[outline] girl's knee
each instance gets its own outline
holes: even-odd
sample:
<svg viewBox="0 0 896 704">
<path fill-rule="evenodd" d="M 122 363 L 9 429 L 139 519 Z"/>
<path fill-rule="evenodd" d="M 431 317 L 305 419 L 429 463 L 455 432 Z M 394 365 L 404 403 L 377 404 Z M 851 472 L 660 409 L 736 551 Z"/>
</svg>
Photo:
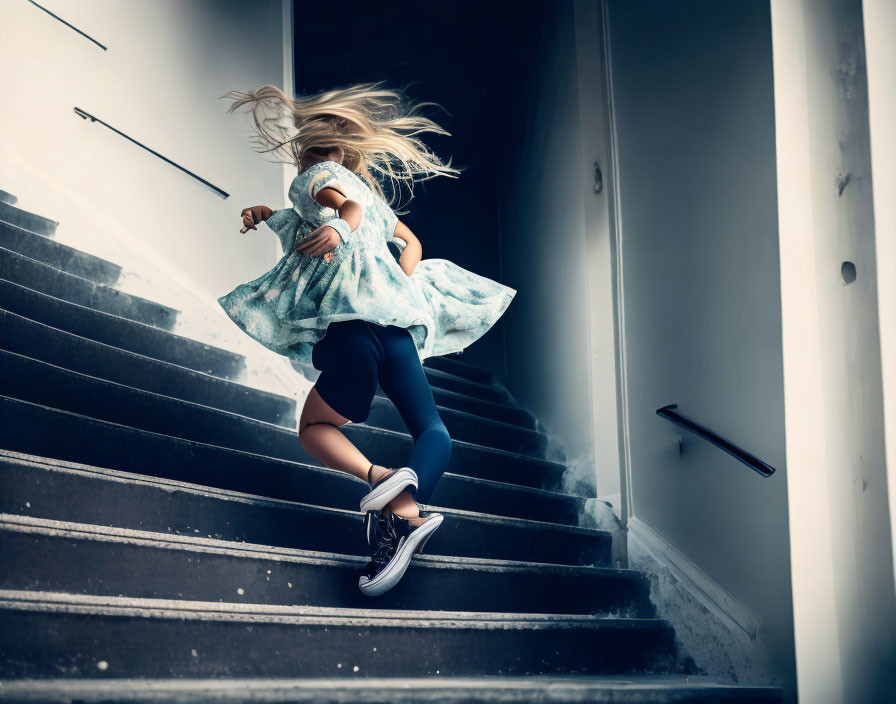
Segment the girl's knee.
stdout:
<svg viewBox="0 0 896 704">
<path fill-rule="evenodd" d="M 316 384 L 310 391 L 305 401 L 299 421 L 299 435 L 301 435 L 307 427 L 316 424 L 322 424 L 331 425 L 338 428 L 350 422 L 349 419 L 339 414 L 326 403 L 318 391 Z"/>
<path fill-rule="evenodd" d="M 428 444 L 432 444 L 438 446 L 444 453 L 449 453 L 452 445 L 452 440 L 448 430 L 444 423 L 440 421 L 439 422 L 428 425 L 420 435 L 418 441 L 425 437 Z"/>
<path fill-rule="evenodd" d="M 330 426 L 337 429 L 346 423 L 342 423 L 325 421 L 315 421 L 311 422 L 305 422 L 304 424 L 300 423 L 298 433 L 300 443 L 306 450 L 308 449 L 305 445 L 307 438 L 309 429 L 312 429 L 321 426 Z"/>
</svg>

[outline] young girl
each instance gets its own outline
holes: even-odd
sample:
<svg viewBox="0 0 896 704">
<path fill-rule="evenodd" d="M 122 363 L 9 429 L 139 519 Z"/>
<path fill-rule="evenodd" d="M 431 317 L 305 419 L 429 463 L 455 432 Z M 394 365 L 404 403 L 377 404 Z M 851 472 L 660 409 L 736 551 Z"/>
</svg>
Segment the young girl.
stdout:
<svg viewBox="0 0 896 704">
<path fill-rule="evenodd" d="M 256 131 L 266 149 L 288 155 L 299 171 L 287 193 L 293 207 L 275 211 L 263 205 L 242 210 L 243 233 L 264 221 L 279 237 L 285 254 L 271 271 L 221 297 L 218 301 L 238 326 L 266 347 L 320 372 L 303 408 L 298 429 L 301 445 L 324 465 L 368 481 L 370 492 L 360 501 L 373 554 L 358 583 L 365 595 L 383 594 L 401 579 L 413 554 L 419 551 L 444 519 L 441 514 L 423 510 L 449 461 L 452 441 L 437 411 L 421 362 L 427 357 L 461 351 L 486 332 L 505 311 L 516 291 L 442 259 L 421 260 L 421 242 L 392 210 L 373 171 L 392 182 L 394 193 L 402 182 L 411 188 L 415 177 L 456 176 L 460 172 L 439 160 L 415 135 L 426 131 L 449 135 L 432 120 L 413 114 L 423 103 L 402 114 L 402 94 L 381 88 L 379 83 L 364 83 L 311 96 L 291 98 L 272 85 L 250 93 L 228 92 L 234 100 L 228 112 L 250 102 Z M 338 428 L 347 423 L 366 420 L 378 385 L 394 404 L 415 441 L 406 467 L 391 469 L 371 463 Z M 388 248 L 390 242 L 404 249 L 397 261 Z"/>
</svg>

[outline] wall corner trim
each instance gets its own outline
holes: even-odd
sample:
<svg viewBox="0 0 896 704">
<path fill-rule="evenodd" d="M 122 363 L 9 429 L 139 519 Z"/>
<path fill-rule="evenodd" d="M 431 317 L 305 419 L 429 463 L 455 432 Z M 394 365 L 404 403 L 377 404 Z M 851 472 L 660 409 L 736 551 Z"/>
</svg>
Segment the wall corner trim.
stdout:
<svg viewBox="0 0 896 704">
<path fill-rule="evenodd" d="M 669 571 L 693 597 L 726 625 L 744 641 L 755 641 L 759 626 L 759 619 L 753 612 L 734 597 L 720 584 L 677 548 L 670 543 L 654 528 L 636 516 L 632 516 L 627 522 L 628 540 L 634 540 L 654 560 Z"/>
</svg>

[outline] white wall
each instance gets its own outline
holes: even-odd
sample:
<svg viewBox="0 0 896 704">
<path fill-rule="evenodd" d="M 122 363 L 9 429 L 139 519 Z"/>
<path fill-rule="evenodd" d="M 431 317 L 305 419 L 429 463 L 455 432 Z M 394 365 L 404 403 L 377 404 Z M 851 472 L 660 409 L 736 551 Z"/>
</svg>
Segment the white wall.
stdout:
<svg viewBox="0 0 896 704">
<path fill-rule="evenodd" d="M 274 235 L 265 228 L 240 236 L 239 211 L 246 206 L 263 203 L 277 209 L 285 203 L 283 168 L 251 150 L 245 116 L 224 114 L 229 101 L 217 99 L 229 89 L 247 90 L 267 83 L 284 85 L 282 0 L 190 0 L 47 0 L 43 5 L 108 47 L 105 51 L 28 2 L 8 0 L 0 5 L 0 63 L 4 70 L 4 92 L 0 123 L 3 147 L 10 156 L 81 200 L 100 206 L 106 215 L 214 298 L 269 269 L 280 256 Z M 74 115 L 76 105 L 231 193 L 226 201 L 185 174 L 105 128 Z M 46 215 L 65 222 L 64 213 L 41 212 Z"/>
<path fill-rule="evenodd" d="M 896 516 L 896 401 L 896 327 L 889 323 L 896 318 L 896 203 L 890 194 L 896 193 L 896 132 L 891 128 L 896 116 L 896 45 L 892 40 L 896 27 L 896 4 L 890 0 L 863 0 L 864 35 L 867 60 L 870 144 L 873 179 L 872 186 L 873 192 L 879 321 L 887 321 L 880 328 L 887 478 L 890 517 Z M 891 527 L 892 562 L 896 569 L 896 533 Z"/>
<path fill-rule="evenodd" d="M 889 281 L 878 290 L 875 239 L 882 254 L 892 254 L 893 231 L 876 226 L 893 226 L 886 203 L 892 201 L 892 191 L 878 191 L 869 142 L 868 82 L 866 78 L 862 6 L 860 0 L 773 0 L 772 6 L 778 162 L 788 477 L 796 656 L 801 700 L 816 702 L 873 702 L 890 700 L 896 683 L 896 597 L 894 593 L 891 521 L 887 488 L 881 334 L 892 323 L 878 314 L 892 311 L 892 300 L 877 308 L 880 294 L 893 292 Z M 885 96 L 875 94 L 874 147 L 887 145 L 879 130 L 892 130 L 892 108 L 884 123 L 878 110 L 888 110 Z M 878 80 L 887 74 L 878 49 L 869 55 L 868 76 Z M 891 42 L 893 27 L 868 27 L 869 36 Z M 840 277 L 844 261 L 855 265 L 855 278 L 851 282 Z M 865 22 L 887 21 L 875 12 Z M 873 220 L 877 211 L 884 215 L 880 224 Z M 882 275 L 893 265 L 881 262 Z"/>
<path fill-rule="evenodd" d="M 663 0 L 609 1 L 608 8 L 618 165 L 619 239 L 624 319 L 630 497 L 632 512 L 760 619 L 752 656 L 787 688 L 794 678 L 782 374 L 780 293 L 776 212 L 773 84 L 769 8 L 762 2 L 692 0 L 670 3 Z M 763 478 L 713 445 L 656 415 L 656 409 L 675 402 L 680 413 L 709 427 L 778 469 L 771 478 Z"/>
<path fill-rule="evenodd" d="M 604 3 L 587 0 L 575 0 L 575 12 L 578 88 L 580 147 L 579 170 L 583 204 L 586 277 L 584 294 L 587 302 L 588 344 L 587 368 L 590 383 L 594 465 L 597 496 L 610 501 L 616 515 L 624 521 L 626 508 L 621 495 L 622 473 L 620 436 L 618 423 L 622 399 L 618 385 L 617 279 L 616 274 L 615 170 L 612 151 L 610 90 L 605 41 Z M 595 163 L 600 172 L 601 190 L 596 191 Z"/>
</svg>

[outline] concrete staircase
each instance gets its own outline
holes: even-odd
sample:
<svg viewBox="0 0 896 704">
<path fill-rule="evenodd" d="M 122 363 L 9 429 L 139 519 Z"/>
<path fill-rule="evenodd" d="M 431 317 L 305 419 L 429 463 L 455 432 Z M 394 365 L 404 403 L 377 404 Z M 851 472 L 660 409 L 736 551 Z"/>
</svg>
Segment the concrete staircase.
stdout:
<svg viewBox="0 0 896 704">
<path fill-rule="evenodd" d="M 545 459 L 546 437 L 487 371 L 447 357 L 427 360 L 426 372 L 454 443 L 452 460 L 431 501 L 447 518 L 396 589 L 373 600 L 357 590 L 357 575 L 368 559 L 358 503 L 366 484 L 320 465 L 303 451 L 296 436 L 294 400 L 239 384 L 243 357 L 172 333 L 178 311 L 115 289 L 121 267 L 53 241 L 56 222 L 16 207 L 14 195 L 0 193 L 0 565 L 0 701 L 60 701 L 493 702 L 773 702 L 782 699 L 779 689 L 718 684 L 708 680 L 678 648 L 670 623 L 656 617 L 644 574 L 610 565 L 610 534 L 578 526 L 585 499 L 559 492 L 564 464 Z M 401 466 L 412 442 L 391 402 L 378 395 L 367 423 L 345 429 L 354 442 L 383 465 Z"/>
</svg>

